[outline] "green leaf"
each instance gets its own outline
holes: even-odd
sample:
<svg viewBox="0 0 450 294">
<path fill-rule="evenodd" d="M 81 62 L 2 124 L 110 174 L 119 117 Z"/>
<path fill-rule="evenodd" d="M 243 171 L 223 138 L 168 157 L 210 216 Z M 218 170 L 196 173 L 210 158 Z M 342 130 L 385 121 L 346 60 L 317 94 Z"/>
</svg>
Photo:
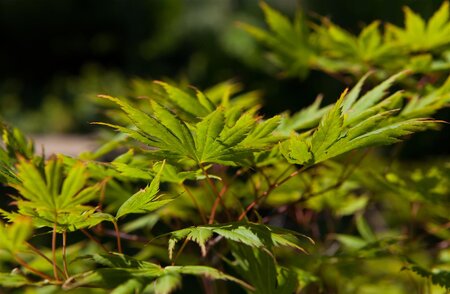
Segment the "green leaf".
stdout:
<svg viewBox="0 0 450 294">
<path fill-rule="evenodd" d="M 126 294 L 141 293 L 143 289 L 145 286 L 145 281 L 141 279 L 136 279 L 132 278 L 116 287 L 113 291 L 109 292 L 112 294 Z"/>
<path fill-rule="evenodd" d="M 248 290 L 253 290 L 254 288 L 250 285 L 241 280 L 229 275 L 222 272 L 214 268 L 206 266 L 190 265 L 185 266 L 168 266 L 164 268 L 164 271 L 171 274 L 175 273 L 176 274 L 203 276 L 204 276 L 210 279 L 215 280 L 225 280 L 234 282 L 247 289 Z"/>
<path fill-rule="evenodd" d="M 160 81 L 154 81 L 163 87 L 167 93 L 169 99 L 184 111 L 192 116 L 197 118 L 205 116 L 209 113 L 208 109 L 204 106 L 194 97 L 176 87 Z"/>
<path fill-rule="evenodd" d="M 181 143 L 183 147 L 179 150 L 186 150 L 186 153 L 191 155 L 195 154 L 195 146 L 194 139 L 188 127 L 185 122 L 181 120 L 173 113 L 164 107 L 152 101 L 152 106 L 154 113 L 155 117 L 157 117 L 162 125 L 172 132 Z"/>
<path fill-rule="evenodd" d="M 186 239 L 196 242 L 202 249 L 202 253 L 205 254 L 205 243 L 215 234 L 222 236 L 228 240 L 238 242 L 253 247 L 261 248 L 266 247 L 270 249 L 275 246 L 286 246 L 298 249 L 304 251 L 301 245 L 299 245 L 299 240 L 296 233 L 291 231 L 254 223 L 227 223 L 229 224 L 207 225 L 187 228 L 171 232 L 170 236 L 168 249 L 170 258 L 172 258 L 175 245 L 179 240 Z M 312 241 L 309 237 L 308 240 Z"/>
<path fill-rule="evenodd" d="M 181 275 L 176 272 L 172 272 L 172 273 L 167 272 L 162 276 L 158 278 L 153 282 L 155 293 L 162 294 L 171 293 L 176 289 L 181 287 L 182 279 Z"/>
<path fill-rule="evenodd" d="M 264 2 L 261 2 L 260 5 L 265 15 L 266 21 L 269 26 L 274 33 L 283 38 L 291 42 L 291 37 L 293 32 L 293 28 L 288 18 L 272 8 Z"/>
<path fill-rule="evenodd" d="M 154 176 L 147 170 L 139 167 L 135 167 L 129 164 L 122 163 L 118 162 L 113 162 L 112 164 L 117 170 L 121 175 L 126 177 L 136 179 L 151 180 Z"/>
<path fill-rule="evenodd" d="M 362 86 L 363 86 L 366 79 L 370 76 L 371 72 L 369 72 L 360 79 L 359 80 L 355 86 L 350 90 L 346 96 L 345 100 L 343 103 L 342 108 L 342 112 L 344 113 L 348 112 L 360 95 Z"/>
<path fill-rule="evenodd" d="M 390 24 L 387 26 L 386 35 L 388 40 L 396 43 L 411 52 L 422 52 L 434 50 L 450 43 L 450 38 L 449 34 L 450 30 L 449 13 L 449 6 L 448 1 L 444 1 L 440 8 L 434 14 L 427 24 L 421 16 L 414 12 L 409 8 L 404 8 L 405 18 L 405 28 L 401 28 Z"/>
<path fill-rule="evenodd" d="M 225 125 L 225 118 L 224 113 L 222 108 L 218 108 L 207 116 L 200 122 L 196 125 L 196 135 L 195 139 L 197 152 L 198 157 L 200 162 L 208 162 L 212 160 L 211 156 L 208 154 L 215 153 L 219 149 L 224 149 L 223 143 L 219 139 L 220 134 L 223 130 Z"/>
<path fill-rule="evenodd" d="M 408 260 L 409 266 L 408 266 L 402 269 L 408 269 L 425 278 L 430 279 L 433 284 L 438 285 L 444 288 L 448 291 L 450 291 L 450 271 L 443 269 L 434 269 L 430 270 L 420 266 L 416 263 L 411 260 Z"/>
<path fill-rule="evenodd" d="M 284 157 L 291 163 L 297 164 L 306 165 L 313 159 L 313 156 L 309 149 L 309 147 L 305 141 L 299 136 L 291 136 L 289 139 L 281 144 L 281 151 Z"/>
<path fill-rule="evenodd" d="M 231 251 L 235 260 L 230 263 L 237 272 L 255 287 L 255 292 L 265 294 L 278 293 L 282 289 L 277 289 L 277 272 L 274 257 L 270 255 L 267 251 L 256 248 L 254 248 L 237 243 L 230 243 Z"/>
<path fill-rule="evenodd" d="M 326 156 L 327 150 L 340 136 L 343 125 L 343 118 L 341 112 L 341 107 L 345 97 L 346 93 L 345 91 L 336 103 L 324 116 L 321 121 L 317 130 L 313 135 L 311 139 L 311 150 L 314 155 L 314 159 L 316 162 L 318 157 L 319 158 Z"/>
<path fill-rule="evenodd" d="M 85 185 L 86 181 L 88 177 L 86 173 L 86 169 L 85 165 L 80 162 L 74 165 L 70 170 L 65 180 L 64 180 L 60 196 L 60 202 L 62 207 L 68 205 L 74 197 Z M 84 203 L 83 201 L 79 204 Z"/>
<path fill-rule="evenodd" d="M 270 145 L 271 143 L 278 142 L 279 138 L 275 135 L 273 133 L 279 125 L 281 120 L 281 117 L 277 115 L 269 119 L 259 122 L 254 129 L 251 130 L 245 138 L 238 146 L 244 146 L 250 148 L 263 149 Z"/>
<path fill-rule="evenodd" d="M 91 260 L 100 265 L 111 268 L 118 268 L 141 269 L 146 269 L 154 271 L 157 274 L 161 273 L 161 267 L 153 263 L 148 262 L 139 260 L 123 254 L 115 253 L 111 253 L 109 254 L 96 254 L 79 257 L 78 259 Z"/>
<path fill-rule="evenodd" d="M 156 264 L 144 261 L 138 260 L 128 256 L 120 254 L 97 254 L 82 257 L 81 259 L 90 259 L 99 264 L 108 267 L 76 275 L 72 279 L 68 279 L 62 287 L 67 290 L 82 287 L 101 287 L 107 289 L 114 289 L 119 293 L 135 293 L 130 291 L 136 289 L 140 289 L 141 285 L 153 285 L 149 288 L 154 288 L 157 293 L 168 293 L 180 286 L 181 282 L 180 275 L 190 275 L 203 276 L 215 280 L 225 280 L 234 282 L 247 289 L 252 290 L 253 287 L 241 280 L 210 267 L 193 265 L 181 266 L 168 266 L 163 268 Z"/>
<path fill-rule="evenodd" d="M 356 90 L 352 90 L 348 96 L 345 91 L 336 103 L 323 117 L 316 131 L 311 136 L 308 132 L 297 137 L 293 135 L 285 142 L 281 143 L 281 151 L 284 157 L 291 163 L 312 165 L 358 148 L 391 144 L 401 141 L 401 138 L 412 133 L 425 130 L 437 122 L 433 120 L 416 118 L 410 119 L 396 115 L 399 111 L 393 108 L 401 103 L 402 93 L 398 92 L 384 99 L 386 89 L 391 85 L 393 81 L 405 72 L 393 76 L 369 91 L 358 100 L 354 98 L 359 92 L 361 85 L 356 85 Z M 343 112 L 344 104 L 347 109 L 347 113 Z M 346 102 L 348 97 L 352 103 Z"/>
<path fill-rule="evenodd" d="M 368 224 L 360 213 L 356 217 L 356 224 L 359 234 L 363 237 L 366 242 L 375 242 L 377 239 L 375 235 Z"/>
<path fill-rule="evenodd" d="M 165 205 L 174 199 L 160 199 L 161 196 L 158 196 L 161 173 L 164 168 L 164 164 L 162 164 L 159 171 L 151 182 L 149 186 L 139 191 L 133 195 L 121 205 L 116 215 L 116 218 L 119 218 L 125 215 L 133 213 L 144 213 L 153 211 Z"/>
<path fill-rule="evenodd" d="M 21 182 L 19 185 L 14 186 L 21 194 L 21 195 L 29 200 L 34 201 L 45 204 L 50 207 L 55 207 L 55 200 L 50 193 L 42 176 L 39 170 L 35 166 L 34 164 L 22 158 L 19 159 L 19 164 L 17 167 L 18 172 L 18 176 Z"/>
<path fill-rule="evenodd" d="M 392 76 L 369 91 L 365 94 L 353 104 L 347 104 L 348 114 L 348 120 L 351 121 L 355 117 L 365 110 L 371 107 L 380 101 L 385 95 L 387 90 L 395 81 L 404 76 L 408 72 L 404 71 L 396 74 Z M 356 93 L 349 98 L 353 100 Z M 360 81 L 360 82 L 365 80 L 364 76 Z M 358 88 L 358 85 L 355 87 Z"/>
<path fill-rule="evenodd" d="M 240 24 L 238 25 L 252 35 L 254 38 L 263 43 L 272 51 L 275 51 L 271 60 L 274 64 L 286 70 L 283 74 L 291 76 L 298 76 L 303 79 L 308 72 L 308 67 L 315 64 L 315 53 L 312 44 L 308 42 L 310 36 L 308 27 L 301 13 L 298 13 L 294 21 L 290 23 L 289 19 L 276 11 L 263 2 L 260 6 L 265 15 L 266 21 L 271 31 L 266 31 L 248 24 Z"/>
<path fill-rule="evenodd" d="M 36 284 L 36 286 L 40 285 L 38 283 L 34 283 L 28 280 L 25 276 L 18 274 L 8 273 L 4 273 L 0 272 L 0 286 L 7 288 L 16 288 L 21 287 L 27 285 L 31 285 Z"/>
<path fill-rule="evenodd" d="M 280 132 L 283 135 L 290 135 L 293 131 L 297 131 L 314 127 L 318 124 L 323 115 L 329 110 L 329 106 L 320 108 L 320 105 L 322 101 L 322 97 L 320 95 L 314 102 L 314 103 L 309 106 L 290 116 L 290 117 L 286 114 L 282 116 L 280 124 L 276 131 Z"/>
<path fill-rule="evenodd" d="M 276 116 L 267 120 L 263 120 L 255 115 L 257 108 L 250 109 L 243 113 L 239 107 L 233 106 L 229 108 L 222 106 L 217 107 L 213 112 L 209 111 L 205 115 L 196 117 L 197 124 L 186 123 L 175 113 L 152 101 L 153 114 L 149 115 L 116 98 L 105 96 L 101 97 L 113 101 L 121 107 L 136 126 L 137 130 L 110 124 L 98 123 L 114 128 L 147 145 L 152 149 L 145 153 L 153 159 L 168 159 L 173 163 L 177 161 L 185 161 L 190 164 L 194 163 L 198 166 L 209 163 L 215 163 L 224 165 L 249 164 L 254 153 L 269 148 L 279 139 L 272 135 L 279 123 L 280 118 Z M 127 170 L 134 174 L 142 174 L 134 170 Z M 121 163 L 114 163 L 120 167 L 126 169 Z M 170 91 L 174 91 L 174 87 L 170 86 Z M 176 95 L 181 95 L 178 90 Z"/>
<path fill-rule="evenodd" d="M 96 198 L 103 184 L 99 183 L 91 186 L 85 186 L 89 177 L 86 164 L 76 160 L 67 161 L 68 171 L 66 172 L 64 168 L 64 157 L 60 155 L 52 157 L 42 165 L 19 157 L 19 163 L 17 166 L 17 176 L 21 181 L 16 184 L 11 184 L 19 193 L 21 197 L 16 198 L 19 214 L 31 217 L 33 220 L 33 225 L 37 227 L 49 227 L 53 228 L 55 223 L 57 226 L 57 231 L 61 232 L 65 230 L 74 230 L 85 227 L 90 227 L 104 221 L 110 221 L 112 216 L 102 213 L 95 213 L 96 208 L 85 205 Z M 19 217 L 15 214 L 11 214 L 12 219 Z"/>
<path fill-rule="evenodd" d="M 23 216 L 19 216 L 15 218 L 13 223 L 6 225 L 0 222 L 0 248 L 7 250 L 13 254 L 26 248 L 27 248 L 25 243 L 31 236 L 33 231 L 32 220 L 30 217 Z"/>
</svg>

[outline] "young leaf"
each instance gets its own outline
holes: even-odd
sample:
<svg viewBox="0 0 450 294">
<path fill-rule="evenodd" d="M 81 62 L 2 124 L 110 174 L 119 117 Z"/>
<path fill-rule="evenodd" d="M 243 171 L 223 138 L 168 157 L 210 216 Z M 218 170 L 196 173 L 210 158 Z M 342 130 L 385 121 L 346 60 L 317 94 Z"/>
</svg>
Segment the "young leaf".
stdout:
<svg viewBox="0 0 450 294">
<path fill-rule="evenodd" d="M 19 193 L 22 196 L 16 200 L 18 208 L 18 214 L 14 213 L 9 213 L 7 217 L 14 221 L 21 215 L 30 216 L 33 220 L 33 225 L 37 227 L 49 227 L 53 228 L 55 223 L 57 226 L 57 231 L 76 230 L 80 228 L 93 226 L 103 221 L 111 221 L 112 217 L 105 213 L 97 213 L 95 208 L 85 205 L 89 202 L 96 198 L 101 188 L 100 183 L 90 186 L 85 186 L 88 178 L 85 164 L 80 162 L 76 161 L 69 168 L 67 175 L 64 169 L 64 159 L 61 155 L 51 158 L 42 166 L 36 164 L 23 158 L 19 158 L 19 162 L 17 166 L 17 177 L 21 181 L 16 184 L 11 184 Z"/>
<path fill-rule="evenodd" d="M 288 140 L 281 144 L 281 151 L 284 157 L 291 163 L 303 165 L 308 165 L 313 158 L 313 156 L 309 149 L 310 149 L 306 142 L 299 137 L 301 136 L 293 136 Z"/>
<path fill-rule="evenodd" d="M 358 100 L 354 97 L 358 95 L 361 85 L 356 85 L 356 90 L 352 90 L 348 95 L 344 92 L 334 106 L 323 117 L 316 131 L 309 138 L 307 133 L 302 136 L 291 135 L 288 141 L 281 144 L 281 152 L 289 162 L 297 164 L 315 164 L 344 153 L 354 149 L 382 145 L 387 145 L 399 142 L 401 138 L 412 133 L 427 129 L 437 121 L 417 118 L 407 120 L 401 116 L 395 116 L 398 112 L 394 107 L 398 105 L 402 98 L 402 93 L 398 92 L 383 100 L 384 92 L 392 83 L 395 79 L 404 74 L 402 72 L 393 76 L 369 91 Z M 343 112 L 344 105 L 348 112 Z M 350 104 L 346 99 L 350 98 Z"/>
<path fill-rule="evenodd" d="M 163 87 L 167 93 L 169 99 L 184 111 L 193 117 L 203 117 L 209 113 L 208 109 L 198 100 L 194 97 L 185 92 L 178 88 L 163 82 L 159 81 L 154 81 Z M 204 99 L 203 100 L 204 103 Z"/>
<path fill-rule="evenodd" d="M 160 169 L 149 185 L 145 189 L 141 190 L 136 193 L 123 203 L 116 214 L 116 218 L 119 218 L 128 214 L 135 213 L 144 213 L 153 211 L 165 205 L 174 199 L 158 199 L 162 196 L 158 196 L 161 174 L 164 168 L 164 164 L 162 164 Z"/>
</svg>

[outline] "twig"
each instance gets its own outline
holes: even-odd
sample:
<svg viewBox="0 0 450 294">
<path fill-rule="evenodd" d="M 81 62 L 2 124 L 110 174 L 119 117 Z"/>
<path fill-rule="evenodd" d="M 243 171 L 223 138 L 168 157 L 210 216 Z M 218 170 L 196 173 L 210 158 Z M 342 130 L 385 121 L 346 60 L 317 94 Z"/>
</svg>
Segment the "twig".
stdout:
<svg viewBox="0 0 450 294">
<path fill-rule="evenodd" d="M 229 219 L 231 219 L 231 215 L 229 213 L 226 209 L 222 197 L 214 184 L 210 178 L 208 173 L 201 163 L 199 165 L 205 176 L 208 183 L 216 196 L 216 198 L 213 204 L 210 215 L 209 222 L 207 223 L 211 224 L 214 222 L 216 211 L 220 202 L 223 207 L 228 218 Z"/>
<path fill-rule="evenodd" d="M 199 204 L 198 203 L 196 199 L 189 189 L 182 183 L 181 182 L 181 187 L 185 190 L 192 201 L 196 207 L 199 212 L 201 218 L 203 223 L 206 224 L 207 222 L 206 216 L 203 210 Z"/>
<path fill-rule="evenodd" d="M 211 213 L 212 214 L 213 210 L 215 215 L 215 210 L 216 210 L 220 199 L 221 203 L 222 202 L 223 207 L 224 206 L 223 202 L 223 198 L 225 194 L 228 190 L 229 186 L 229 184 L 235 180 L 238 176 L 242 174 L 242 169 L 240 169 L 236 171 L 236 172 L 229 182 L 230 183 L 225 183 L 224 181 L 224 184 L 220 192 L 219 193 L 219 197 L 216 198 L 214 203 L 213 206 Z M 214 220 L 214 214 L 212 219 L 210 216 L 210 220 L 209 224 L 213 224 L 212 223 Z M 231 219 L 231 217 L 228 212 L 229 211 L 225 210 L 229 219 Z"/>
<path fill-rule="evenodd" d="M 65 229 L 62 234 L 62 255 L 64 274 L 64 275 L 67 280 L 70 276 L 68 271 L 66 255 L 67 243 L 67 235 Z"/>
<path fill-rule="evenodd" d="M 270 185 L 268 189 L 262 193 L 262 194 L 249 204 L 245 210 L 241 214 L 238 219 L 238 221 L 241 221 L 253 207 L 257 205 L 257 203 L 268 196 L 275 189 L 297 175 L 307 169 L 307 166 L 303 166 L 303 167 L 295 171 L 283 179 Z"/>
</svg>

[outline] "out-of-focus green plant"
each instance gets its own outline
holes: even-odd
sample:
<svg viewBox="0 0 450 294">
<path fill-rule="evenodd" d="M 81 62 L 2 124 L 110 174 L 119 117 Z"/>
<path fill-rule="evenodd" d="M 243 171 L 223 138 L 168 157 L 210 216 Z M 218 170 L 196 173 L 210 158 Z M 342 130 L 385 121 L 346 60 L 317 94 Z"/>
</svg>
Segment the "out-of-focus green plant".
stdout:
<svg viewBox="0 0 450 294">
<path fill-rule="evenodd" d="M 266 30 L 247 24 L 240 25 L 270 50 L 270 59 L 283 70 L 285 75 L 306 78 L 310 69 L 322 71 L 331 74 L 349 74 L 358 78 L 370 70 L 376 70 L 380 80 L 400 70 L 408 69 L 417 73 L 432 74 L 450 70 L 450 37 L 449 4 L 446 0 L 427 22 L 409 8 L 405 8 L 405 27 L 399 27 L 387 23 L 383 31 L 380 27 L 380 21 L 376 21 L 364 27 L 358 35 L 353 34 L 333 23 L 328 18 L 322 18 L 319 23 L 307 21 L 301 12 L 292 22 L 286 17 L 263 2 L 261 6 L 270 30 Z"/>
</svg>

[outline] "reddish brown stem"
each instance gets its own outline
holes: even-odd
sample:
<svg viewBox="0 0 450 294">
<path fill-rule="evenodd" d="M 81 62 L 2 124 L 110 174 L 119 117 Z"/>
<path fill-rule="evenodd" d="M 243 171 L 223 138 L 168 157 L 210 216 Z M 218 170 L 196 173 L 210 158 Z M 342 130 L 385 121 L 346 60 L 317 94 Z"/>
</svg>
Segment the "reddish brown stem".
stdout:
<svg viewBox="0 0 450 294">
<path fill-rule="evenodd" d="M 62 236 L 62 255 L 63 263 L 64 275 L 67 280 L 70 276 L 68 271 L 66 255 L 67 243 L 67 236 L 66 231 L 63 231 Z"/>
<path fill-rule="evenodd" d="M 280 181 L 270 185 L 268 189 L 261 194 L 261 195 L 251 202 L 241 214 L 238 219 L 238 221 L 241 221 L 253 207 L 255 207 L 259 201 L 265 198 L 275 189 L 297 175 L 302 172 L 308 167 L 305 166 L 295 171 L 288 176 L 282 180 L 280 180 Z"/>
<path fill-rule="evenodd" d="M 120 233 L 117 222 L 114 221 L 113 223 L 116 234 L 116 239 L 118 252 L 121 253 L 122 253 L 121 238 Z"/>
<path fill-rule="evenodd" d="M 55 222 L 53 226 L 52 239 L 52 255 L 53 267 L 53 271 L 54 277 L 56 281 L 60 281 L 59 278 L 58 273 L 58 269 L 56 255 L 56 244 L 57 230 L 56 232 L 57 225 Z"/>
<path fill-rule="evenodd" d="M 53 263 L 51 259 L 49 258 L 42 252 L 37 248 L 30 243 L 28 242 L 26 242 L 26 245 L 34 252 L 45 260 L 53 266 Z M 57 265 L 57 268 L 60 274 L 63 274 L 63 272 Z"/>
<path fill-rule="evenodd" d="M 90 233 L 83 229 L 81 229 L 81 232 L 87 236 L 87 237 L 93 241 L 102 248 L 105 252 L 109 252 L 109 251 L 103 244 L 102 245 L 100 241 L 90 234 Z"/>
<path fill-rule="evenodd" d="M 222 197 L 214 184 L 209 176 L 208 172 L 206 170 L 201 163 L 199 165 L 203 172 L 205 176 L 207 181 L 216 197 L 211 210 L 209 221 L 208 223 L 211 224 L 214 222 L 216 212 L 219 202 L 225 208 L 225 212 L 229 220 L 232 217 L 226 209 Z"/>
<path fill-rule="evenodd" d="M 186 191 L 188 195 L 196 207 L 199 213 L 203 223 L 206 224 L 207 222 L 206 216 L 203 210 L 192 193 L 191 192 L 184 184 L 181 184 L 182 188 Z"/>
<path fill-rule="evenodd" d="M 189 240 L 189 239 L 186 238 L 183 243 L 179 250 L 178 251 L 172 262 L 172 265 L 174 265 L 177 259 L 183 251 L 187 244 Z"/>
<path fill-rule="evenodd" d="M 21 265 L 25 268 L 44 279 L 46 279 L 50 281 L 52 280 L 52 277 L 30 266 L 22 259 L 16 255 L 13 255 L 15 260 Z"/>
<path fill-rule="evenodd" d="M 126 240 L 138 242 L 143 243 L 148 243 L 150 240 L 144 237 L 138 235 L 132 234 L 128 234 L 123 232 L 119 232 L 119 233 L 121 240 Z M 101 233 L 101 234 L 109 236 L 113 236 L 115 237 L 117 233 L 116 232 L 115 230 L 104 229 Z"/>
</svg>

